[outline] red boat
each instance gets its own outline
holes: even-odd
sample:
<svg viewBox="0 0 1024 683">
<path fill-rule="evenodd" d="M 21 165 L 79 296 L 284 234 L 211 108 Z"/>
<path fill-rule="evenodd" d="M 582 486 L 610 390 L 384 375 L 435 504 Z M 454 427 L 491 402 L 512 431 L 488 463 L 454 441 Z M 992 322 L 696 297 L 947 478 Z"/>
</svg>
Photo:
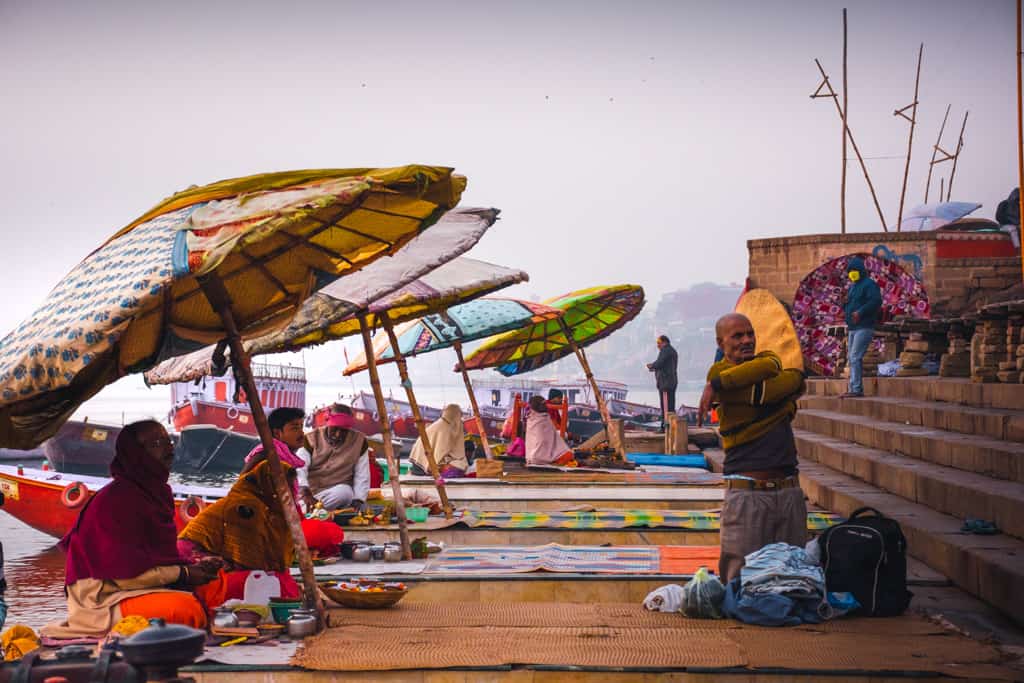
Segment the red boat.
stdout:
<svg viewBox="0 0 1024 683">
<path fill-rule="evenodd" d="M 411 405 L 407 402 L 387 397 L 385 403 L 393 433 L 397 438 L 415 440 L 419 436 L 417 428 L 412 416 Z M 372 393 L 360 392 L 351 402 L 355 423 L 355 429 L 369 436 L 380 433 L 375 399 Z M 488 436 L 493 439 L 500 439 L 503 419 L 483 414 L 483 419 Z M 316 410 L 308 426 L 312 428 L 323 427 L 326 423 L 329 407 L 323 407 Z M 430 423 L 440 418 L 442 411 L 435 407 L 420 405 L 421 414 L 426 422 Z M 477 434 L 478 430 L 475 419 L 470 415 L 464 415 L 464 426 L 467 434 Z"/>
<path fill-rule="evenodd" d="M 0 490 L 3 500 L 0 510 L 7 513 L 34 529 L 56 538 L 61 538 L 73 527 L 81 509 L 94 492 L 106 485 L 111 479 L 84 475 L 68 475 L 52 471 L 24 468 L 19 472 L 18 467 L 0 465 Z M 227 489 L 196 486 L 172 485 L 176 506 L 175 522 L 180 532 L 186 523 L 208 504 L 224 496 Z"/>
<path fill-rule="evenodd" d="M 248 404 L 241 393 L 238 397 L 240 402 L 235 403 L 236 386 L 233 376 L 229 372 L 221 377 L 205 377 L 195 382 L 172 383 L 172 411 L 171 418 L 175 431 L 181 432 L 185 427 L 195 425 L 210 425 L 239 434 L 257 435 Z M 306 380 L 304 368 L 298 367 L 253 363 L 252 369 L 260 394 L 261 403 L 267 413 L 278 407 L 296 407 L 304 409 Z"/>
</svg>

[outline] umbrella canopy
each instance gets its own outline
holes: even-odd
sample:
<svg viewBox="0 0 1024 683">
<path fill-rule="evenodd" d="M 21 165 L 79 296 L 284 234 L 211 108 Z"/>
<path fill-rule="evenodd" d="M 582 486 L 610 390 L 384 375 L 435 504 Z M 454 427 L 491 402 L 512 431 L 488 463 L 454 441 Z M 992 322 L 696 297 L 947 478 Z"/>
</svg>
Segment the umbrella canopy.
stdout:
<svg viewBox="0 0 1024 683">
<path fill-rule="evenodd" d="M 850 254 L 827 261 L 804 278 L 798 287 L 792 309 L 792 316 L 802 351 L 810 369 L 828 376 L 834 375 L 842 347 L 842 340 L 828 334 L 828 326 L 845 325 L 845 320 L 843 303 L 850 283 L 847 277 L 847 265 L 850 258 L 860 256 L 864 261 L 868 273 L 880 288 L 883 301 L 879 321 L 884 322 L 900 316 L 922 318 L 930 318 L 930 305 L 922 282 L 893 261 L 864 254 Z"/>
<path fill-rule="evenodd" d="M 380 259 L 365 268 L 338 281 L 309 298 L 291 323 L 277 334 L 247 342 L 245 347 L 252 353 L 263 353 L 294 348 L 288 342 L 294 335 L 309 336 L 309 327 L 319 320 L 326 324 L 332 320 L 350 317 L 384 297 L 464 253 L 474 246 L 495 221 L 498 209 L 460 208 L 448 212 L 434 226 L 416 237 L 390 257 Z M 145 374 L 147 383 L 156 384 L 190 381 L 212 374 L 216 374 L 213 361 L 214 347 L 208 346 L 188 354 L 167 360 Z M 355 333 L 359 331 L 357 320 L 353 327 Z"/>
<path fill-rule="evenodd" d="M 563 319 L 550 319 L 496 336 L 468 356 L 465 361 L 466 370 L 494 367 L 503 375 L 510 376 L 535 370 L 574 352 L 564 331 L 563 322 L 571 332 L 577 346 L 582 348 L 606 337 L 626 324 L 642 310 L 645 302 L 643 288 L 637 285 L 619 285 L 579 290 L 542 303 L 565 311 Z"/>
<path fill-rule="evenodd" d="M 83 260 L 57 286 L 38 309 L 0 343 L 0 447 L 30 448 L 49 438 L 80 404 L 119 377 L 225 337 L 224 321 L 205 296 L 200 282 L 205 278 L 224 284 L 238 330 L 248 339 L 284 326 L 314 289 L 401 247 L 458 202 L 466 180 L 441 167 L 408 166 L 390 169 L 342 169 L 274 173 L 223 181 L 176 194 L 121 230 Z"/>
<path fill-rule="evenodd" d="M 532 302 L 503 298 L 483 298 L 449 308 L 445 311 L 431 314 L 396 326 L 395 331 L 401 355 L 406 357 L 451 347 L 456 343 L 465 343 L 561 317 L 565 313 L 560 309 Z M 374 354 L 378 364 L 395 360 L 394 352 L 386 335 L 378 335 L 374 342 Z M 344 375 L 350 375 L 367 369 L 367 360 L 364 352 L 345 368 Z"/>
</svg>

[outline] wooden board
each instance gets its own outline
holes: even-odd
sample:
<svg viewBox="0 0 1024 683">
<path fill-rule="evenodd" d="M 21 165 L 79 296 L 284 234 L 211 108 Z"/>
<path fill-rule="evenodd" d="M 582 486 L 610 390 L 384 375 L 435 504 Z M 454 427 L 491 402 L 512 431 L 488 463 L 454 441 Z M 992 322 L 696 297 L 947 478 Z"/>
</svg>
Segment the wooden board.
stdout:
<svg viewBox="0 0 1024 683">
<path fill-rule="evenodd" d="M 784 368 L 804 369 L 803 357 L 796 331 L 788 312 L 778 299 L 766 289 L 753 289 L 743 294 L 737 303 L 735 311 L 749 318 L 754 328 L 757 341 L 756 352 L 770 350 L 774 352 L 782 359 Z"/>
</svg>

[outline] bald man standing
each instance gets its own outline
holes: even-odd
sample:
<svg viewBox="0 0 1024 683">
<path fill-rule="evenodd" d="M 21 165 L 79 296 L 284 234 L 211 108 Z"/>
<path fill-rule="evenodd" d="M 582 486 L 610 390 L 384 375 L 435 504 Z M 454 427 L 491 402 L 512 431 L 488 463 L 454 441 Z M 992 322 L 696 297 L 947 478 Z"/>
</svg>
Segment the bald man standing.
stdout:
<svg viewBox="0 0 1024 683">
<path fill-rule="evenodd" d="M 803 546 L 806 541 L 806 506 L 797 474 L 797 453 L 791 422 L 797 411 L 796 401 L 805 388 L 803 372 L 793 369 L 783 369 L 781 359 L 771 351 L 756 352 L 756 338 L 751 322 L 745 316 L 734 313 L 722 317 L 716 324 L 716 339 L 724 357 L 710 368 L 700 405 L 700 422 L 713 404 L 717 402 L 721 436 L 725 452 L 724 471 L 727 486 L 721 514 L 720 533 L 721 551 L 719 573 L 724 583 L 738 576 L 748 554 L 774 542 Z"/>
</svg>

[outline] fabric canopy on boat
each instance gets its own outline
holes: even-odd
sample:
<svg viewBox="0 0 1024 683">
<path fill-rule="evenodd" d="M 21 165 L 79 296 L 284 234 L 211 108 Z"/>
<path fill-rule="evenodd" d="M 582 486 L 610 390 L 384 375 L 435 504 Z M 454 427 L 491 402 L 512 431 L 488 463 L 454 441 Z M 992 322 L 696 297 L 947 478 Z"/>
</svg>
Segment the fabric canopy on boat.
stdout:
<svg viewBox="0 0 1024 683">
<path fill-rule="evenodd" d="M 565 313 L 560 309 L 532 302 L 503 298 L 483 298 L 451 307 L 446 310 L 409 321 L 395 328 L 395 333 L 401 354 L 406 357 L 450 347 L 457 343 L 465 343 L 561 317 Z M 395 357 L 387 335 L 378 335 L 374 341 L 374 353 L 378 364 L 394 361 Z M 344 369 L 344 375 L 350 375 L 367 369 L 367 360 L 364 351 Z"/>
<path fill-rule="evenodd" d="M 200 278 L 216 276 L 225 285 L 237 326 L 245 339 L 267 334 L 285 325 L 313 290 L 400 248 L 459 201 L 466 180 L 444 167 L 408 166 L 399 168 L 296 171 L 258 175 L 215 183 L 176 194 L 121 230 L 85 258 L 55 288 L 39 308 L 0 343 L 0 447 L 30 448 L 49 438 L 80 404 L 126 373 L 144 371 L 159 361 L 217 341 L 226 335 L 221 319 L 200 289 Z"/>
<path fill-rule="evenodd" d="M 330 325 L 332 321 L 348 318 L 404 286 L 416 283 L 416 279 L 449 262 L 473 247 L 497 219 L 498 209 L 460 208 L 446 213 L 436 225 L 416 237 L 390 257 L 380 259 L 363 269 L 337 281 L 309 298 L 289 325 L 279 332 L 266 337 L 246 342 L 247 350 L 255 354 L 300 348 L 305 344 L 293 344 L 292 339 L 308 337 L 317 325 Z M 214 347 L 208 346 L 186 355 L 168 360 L 146 373 L 146 381 L 151 384 L 166 384 L 193 380 L 215 373 L 213 357 Z M 358 321 L 353 328 L 358 331 Z"/>
<path fill-rule="evenodd" d="M 897 317 L 930 318 L 930 307 L 927 295 L 920 280 L 893 261 L 865 254 L 850 254 L 827 261 L 804 278 L 798 287 L 794 300 L 792 315 L 802 351 L 809 368 L 827 376 L 834 375 L 844 342 L 839 338 L 828 334 L 828 327 L 845 325 L 844 300 L 850 283 L 847 277 L 847 265 L 850 258 L 860 256 L 864 261 L 868 273 L 880 288 L 883 301 L 879 322 L 885 322 Z"/>
<path fill-rule="evenodd" d="M 564 319 L 550 319 L 499 335 L 484 344 L 466 358 L 466 369 L 496 368 L 503 375 L 510 376 L 535 370 L 574 352 L 562 327 L 562 320 L 572 332 L 572 336 L 579 347 L 584 347 L 606 337 L 635 317 L 643 308 L 645 301 L 642 287 L 635 285 L 618 285 L 580 290 L 543 302 L 547 305 L 564 310 Z"/>
</svg>

